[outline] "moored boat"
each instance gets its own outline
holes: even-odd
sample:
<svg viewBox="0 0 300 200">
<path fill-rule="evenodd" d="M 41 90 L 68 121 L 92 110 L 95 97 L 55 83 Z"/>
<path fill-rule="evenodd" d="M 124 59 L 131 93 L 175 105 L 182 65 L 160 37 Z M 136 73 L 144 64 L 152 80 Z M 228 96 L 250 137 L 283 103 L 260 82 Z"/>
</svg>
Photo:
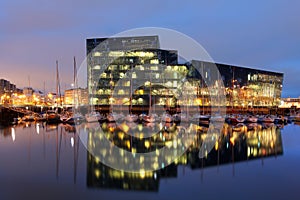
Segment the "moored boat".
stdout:
<svg viewBox="0 0 300 200">
<path fill-rule="evenodd" d="M 244 123 L 245 121 L 245 120 L 242 116 L 238 115 L 232 115 L 228 117 L 228 121 L 233 124 Z"/>
<path fill-rule="evenodd" d="M 46 122 L 50 124 L 51 123 L 59 123 L 61 122 L 60 117 L 60 115 L 54 111 L 52 110 L 48 110 L 46 113 Z"/>
<path fill-rule="evenodd" d="M 245 120 L 245 122 L 250 123 L 257 123 L 258 122 L 258 118 L 252 115 L 249 115 Z"/>
<path fill-rule="evenodd" d="M 293 121 L 298 122 L 300 122 L 300 114 L 299 113 L 293 117 Z"/>
<path fill-rule="evenodd" d="M 131 123 L 132 122 L 136 122 L 138 120 L 138 116 L 134 114 L 129 114 L 125 116 L 125 119 L 126 121 Z"/>
<path fill-rule="evenodd" d="M 94 111 L 85 115 L 86 122 L 90 123 L 94 122 L 98 122 L 100 120 L 101 116 L 99 112 L 96 112 Z"/>
<path fill-rule="evenodd" d="M 166 113 L 162 115 L 164 116 L 161 117 L 162 122 L 170 123 L 173 122 L 172 116 L 170 114 Z"/>
<path fill-rule="evenodd" d="M 266 115 L 266 116 L 259 118 L 259 122 L 266 123 L 274 123 L 274 117 L 273 119 L 270 115 Z"/>
</svg>

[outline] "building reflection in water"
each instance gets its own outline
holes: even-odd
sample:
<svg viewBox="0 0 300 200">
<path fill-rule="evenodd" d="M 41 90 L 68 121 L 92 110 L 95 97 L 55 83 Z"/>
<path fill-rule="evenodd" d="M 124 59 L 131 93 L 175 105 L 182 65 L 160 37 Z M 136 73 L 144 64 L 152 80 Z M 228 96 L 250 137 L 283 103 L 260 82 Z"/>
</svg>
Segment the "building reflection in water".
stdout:
<svg viewBox="0 0 300 200">
<path fill-rule="evenodd" d="M 160 179 L 172 177 L 177 177 L 177 167 L 181 165 L 189 167 L 192 169 L 199 169 L 207 167 L 233 163 L 274 156 L 282 155 L 283 151 L 280 128 L 272 124 L 257 124 L 241 125 L 232 126 L 228 124 L 224 124 L 221 134 L 214 147 L 204 158 L 199 158 L 199 147 L 207 137 L 214 137 L 214 134 L 207 134 L 207 128 L 202 126 L 194 125 L 193 126 L 197 133 L 192 144 L 183 155 L 178 158 L 175 162 L 158 170 L 151 172 L 146 171 L 142 169 L 138 173 L 134 173 L 117 170 L 107 166 L 101 163 L 99 157 L 93 155 L 88 152 L 87 161 L 87 186 L 89 187 L 122 189 L 127 190 L 137 190 L 158 191 Z M 94 128 L 93 127 L 87 128 L 88 132 L 88 148 L 92 149 L 95 148 L 95 144 L 101 144 L 101 140 L 109 139 L 112 144 L 131 152 L 146 152 L 155 151 L 165 145 L 169 145 L 172 140 L 167 134 L 178 134 L 178 128 L 172 125 L 159 132 L 163 134 L 157 134 L 149 138 L 145 138 L 141 139 L 124 133 L 121 128 L 114 124 L 109 125 L 104 123 L 102 127 L 105 137 L 102 137 L 100 132 L 98 131 L 100 127 Z M 105 157 L 108 157 L 117 163 L 121 161 L 112 156 L 112 151 L 102 149 L 105 153 Z M 145 126 L 136 129 L 137 133 L 142 133 Z M 129 162 L 141 162 L 140 160 Z M 172 142 L 171 145 L 177 145 Z M 155 159 L 152 164 L 155 164 Z"/>
</svg>

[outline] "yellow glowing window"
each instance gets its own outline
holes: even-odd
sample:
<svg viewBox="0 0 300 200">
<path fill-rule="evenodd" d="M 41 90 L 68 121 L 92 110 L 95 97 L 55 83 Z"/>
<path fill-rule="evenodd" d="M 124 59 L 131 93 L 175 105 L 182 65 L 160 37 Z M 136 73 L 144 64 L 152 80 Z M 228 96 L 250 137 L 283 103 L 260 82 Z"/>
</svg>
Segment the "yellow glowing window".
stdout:
<svg viewBox="0 0 300 200">
<path fill-rule="evenodd" d="M 119 96 L 120 95 L 124 95 L 125 93 L 123 89 L 122 89 L 118 91 Z"/>
<path fill-rule="evenodd" d="M 114 57 L 119 57 L 124 55 L 124 52 L 120 51 L 111 51 L 110 53 L 109 51 L 109 56 Z"/>
<path fill-rule="evenodd" d="M 145 84 L 145 86 L 150 86 L 150 81 L 146 81 Z"/>
<path fill-rule="evenodd" d="M 144 94 L 144 90 L 138 90 L 138 94 L 143 95 Z"/>
<path fill-rule="evenodd" d="M 102 78 L 106 78 L 107 76 L 107 74 L 105 73 L 103 73 L 99 76 Z"/>
<path fill-rule="evenodd" d="M 159 64 L 159 60 L 157 59 L 152 59 L 151 61 L 150 59 L 150 64 Z"/>
<path fill-rule="evenodd" d="M 99 52 L 94 52 L 93 56 L 96 57 L 102 56 L 101 55 L 101 53 Z"/>
<path fill-rule="evenodd" d="M 142 104 L 143 103 L 143 99 L 141 98 L 139 98 L 138 101 L 139 104 Z"/>
<path fill-rule="evenodd" d="M 103 94 L 104 93 L 103 89 L 99 89 L 98 92 L 98 94 Z"/>
<path fill-rule="evenodd" d="M 110 89 L 106 89 L 105 92 L 105 94 L 110 94 L 111 92 L 111 90 Z"/>
<path fill-rule="evenodd" d="M 124 86 L 130 86 L 130 81 L 126 81 L 128 82 L 125 82 Z"/>
<path fill-rule="evenodd" d="M 100 65 L 96 65 L 92 68 L 95 70 L 100 70 Z"/>
<path fill-rule="evenodd" d="M 132 73 L 132 78 L 137 78 L 137 77 L 135 72 Z"/>
<path fill-rule="evenodd" d="M 143 71 L 144 70 L 144 66 L 140 65 L 137 65 L 136 68 Z"/>
</svg>

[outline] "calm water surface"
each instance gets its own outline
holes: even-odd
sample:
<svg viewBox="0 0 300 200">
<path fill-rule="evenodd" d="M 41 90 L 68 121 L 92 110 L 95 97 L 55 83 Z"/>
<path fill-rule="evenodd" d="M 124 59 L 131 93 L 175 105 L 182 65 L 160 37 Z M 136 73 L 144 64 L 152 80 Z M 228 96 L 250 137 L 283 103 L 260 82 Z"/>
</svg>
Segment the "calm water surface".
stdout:
<svg viewBox="0 0 300 200">
<path fill-rule="evenodd" d="M 206 134 L 204 127 L 197 127 L 198 134 L 192 146 L 176 163 L 150 174 L 129 173 L 118 171 L 104 165 L 88 152 L 78 136 L 84 133 L 88 135 L 89 140 L 95 141 L 100 139 L 95 131 L 100 126 L 96 124 L 81 124 L 74 133 L 73 127 L 62 125 L 47 125 L 33 122 L 0 129 L 0 199 L 115 199 L 225 199 L 299 199 L 300 173 L 300 126 L 293 124 L 282 127 L 264 125 L 242 126 L 233 127 L 226 124 L 217 145 L 205 158 L 198 158 L 198 148 Z M 122 136 L 121 143 L 119 137 L 110 137 L 111 141 L 116 145 L 121 146 L 123 141 L 128 144 L 126 137 Z M 119 135 L 118 127 L 105 125 L 107 133 Z"/>
</svg>

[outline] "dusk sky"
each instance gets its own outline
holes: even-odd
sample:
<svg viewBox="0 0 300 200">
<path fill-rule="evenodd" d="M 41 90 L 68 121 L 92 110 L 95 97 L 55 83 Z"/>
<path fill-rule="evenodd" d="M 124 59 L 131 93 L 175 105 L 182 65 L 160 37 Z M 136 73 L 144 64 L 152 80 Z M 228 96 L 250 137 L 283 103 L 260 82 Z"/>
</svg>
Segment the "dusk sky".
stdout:
<svg viewBox="0 0 300 200">
<path fill-rule="evenodd" d="M 85 39 L 93 37 L 107 37 L 129 29 L 145 27 L 159 27 L 173 29 L 183 33 L 193 38 L 206 49 L 215 62 L 224 63 L 280 72 L 284 73 L 283 97 L 300 97 L 299 85 L 300 67 L 300 1 L 289 1 L 275 0 L 265 1 L 253 0 L 248 2 L 235 0 L 188 1 L 160 0 L 145 1 L 137 0 L 120 1 L 114 0 L 90 0 L 86 1 L 58 0 L 1 0 L 0 5 L 0 24 L 1 28 L 0 35 L 0 78 L 5 78 L 21 88 L 29 85 L 28 78 L 29 75 L 32 88 L 42 89 L 44 80 L 48 91 L 55 91 L 55 60 L 59 61 L 62 89 L 69 88 L 72 81 L 73 65 L 73 56 L 76 56 L 77 63 L 81 63 L 85 56 Z"/>
</svg>

